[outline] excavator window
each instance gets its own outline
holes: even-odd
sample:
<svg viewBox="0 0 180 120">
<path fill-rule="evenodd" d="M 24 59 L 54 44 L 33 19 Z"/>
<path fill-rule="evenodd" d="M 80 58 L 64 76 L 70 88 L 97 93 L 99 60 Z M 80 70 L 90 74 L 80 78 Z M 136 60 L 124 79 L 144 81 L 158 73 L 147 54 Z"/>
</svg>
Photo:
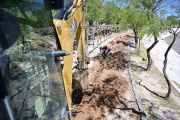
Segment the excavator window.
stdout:
<svg viewBox="0 0 180 120">
<path fill-rule="evenodd" d="M 9 63 L 4 65 L 0 68 L 1 72 L 8 94 L 12 108 L 15 119 L 22 120 L 27 120 L 41 119 L 45 120 L 56 119 L 69 119 L 69 115 L 65 113 L 67 113 L 67 103 L 63 80 L 61 72 L 61 66 L 59 60 L 53 56 L 46 56 L 40 53 L 50 51 L 53 46 L 56 46 L 57 39 L 53 25 L 52 13 L 51 9 L 47 9 L 47 6 L 53 5 L 52 8 L 55 9 L 59 9 L 63 7 L 64 1 L 62 0 L 51 0 L 50 2 L 46 0 L 5 0 L 0 3 L 0 7 L 7 11 L 13 15 L 18 19 L 20 25 L 20 29 L 21 33 L 15 43 L 9 48 L 4 51 L 4 54 L 8 55 Z M 60 3 L 59 7 L 55 2 L 56 3 Z"/>
</svg>

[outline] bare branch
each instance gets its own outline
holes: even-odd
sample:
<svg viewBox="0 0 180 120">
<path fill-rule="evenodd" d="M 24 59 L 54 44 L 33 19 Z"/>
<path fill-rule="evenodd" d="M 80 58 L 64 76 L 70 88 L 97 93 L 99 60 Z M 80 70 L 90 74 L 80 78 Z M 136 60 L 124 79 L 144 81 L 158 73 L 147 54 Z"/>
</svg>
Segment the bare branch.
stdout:
<svg viewBox="0 0 180 120">
<path fill-rule="evenodd" d="M 163 0 L 159 0 L 155 6 L 154 5 L 153 11 L 156 11 L 156 7 L 157 8 L 165 1 Z"/>
<path fill-rule="evenodd" d="M 167 6 L 168 5 L 170 5 L 168 4 L 174 2 L 174 0 L 171 1 L 169 1 L 164 5 L 160 7 L 153 11 L 155 11 L 156 12 L 161 9 Z"/>
</svg>

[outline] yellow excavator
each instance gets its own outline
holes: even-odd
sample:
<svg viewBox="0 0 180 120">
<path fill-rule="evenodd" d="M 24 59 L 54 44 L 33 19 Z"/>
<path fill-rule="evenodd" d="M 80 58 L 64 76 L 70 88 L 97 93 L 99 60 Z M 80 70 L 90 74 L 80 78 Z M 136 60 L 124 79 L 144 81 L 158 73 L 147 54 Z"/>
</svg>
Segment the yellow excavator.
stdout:
<svg viewBox="0 0 180 120">
<path fill-rule="evenodd" d="M 0 3 L 0 77 L 0 113 L 0 120 L 40 120 L 53 120 L 70 119 L 71 117 L 70 109 L 72 105 L 81 103 L 83 95 L 82 89 L 85 84 L 85 78 L 88 74 L 86 70 L 89 59 L 86 55 L 85 26 L 85 18 L 86 0 L 68 0 L 64 5 L 64 0 L 2 0 Z M 52 14 L 56 14 L 53 17 Z"/>
</svg>

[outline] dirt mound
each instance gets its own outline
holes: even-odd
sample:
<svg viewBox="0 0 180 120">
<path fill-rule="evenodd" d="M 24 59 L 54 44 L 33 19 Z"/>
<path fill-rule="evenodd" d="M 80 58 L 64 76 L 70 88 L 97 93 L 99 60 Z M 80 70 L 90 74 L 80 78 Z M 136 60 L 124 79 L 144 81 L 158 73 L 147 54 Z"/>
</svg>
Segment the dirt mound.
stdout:
<svg viewBox="0 0 180 120">
<path fill-rule="evenodd" d="M 116 106 L 119 101 L 116 97 L 120 94 L 118 93 L 121 92 L 125 92 L 126 88 L 127 88 L 128 84 L 124 77 L 120 76 L 115 73 L 113 73 L 114 71 L 113 72 L 111 71 L 104 70 L 102 74 L 100 76 L 95 83 L 96 84 L 91 84 L 92 80 L 90 83 L 90 86 L 88 86 L 86 91 L 84 93 L 85 95 L 95 96 L 90 99 L 89 100 L 87 103 L 88 103 L 95 100 L 100 103 L 101 102 L 106 102 L 101 100 L 110 100 L 107 102 L 111 104 L 108 105 L 111 105 Z M 95 94 L 100 95 L 98 96 L 102 96 L 98 98 L 100 99 L 96 99 Z M 85 104 L 86 102 L 87 101 L 83 101 Z M 100 105 L 102 104 L 98 104 L 98 106 Z M 122 97 L 121 95 L 120 98 Z M 122 94 L 124 93 L 120 93 Z M 113 102 L 115 103 L 112 103 Z"/>
<path fill-rule="evenodd" d="M 123 43 L 117 43 L 119 44 L 116 43 L 113 47 L 111 53 L 115 53 L 119 51 L 124 52 L 125 52 L 125 49 Z"/>
<path fill-rule="evenodd" d="M 128 45 L 128 39 L 129 39 L 128 35 L 125 35 L 117 37 L 113 40 L 112 46 L 113 44 L 112 53 L 115 53 L 119 51 L 126 53 L 125 47 Z"/>
<path fill-rule="evenodd" d="M 126 66 L 125 55 L 127 54 L 123 53 L 125 52 L 119 51 L 115 53 L 110 53 L 104 60 L 103 57 L 100 55 L 98 55 L 95 59 L 99 61 L 100 61 L 101 70 L 102 69 L 109 69 L 120 70 L 124 70 Z"/>
<path fill-rule="evenodd" d="M 133 36 L 134 33 L 131 31 L 124 33 L 120 36 L 115 38 L 114 41 L 117 42 L 115 41 L 127 42 L 130 37 Z"/>
<path fill-rule="evenodd" d="M 116 107 L 124 97 L 126 91 L 128 87 L 128 83 L 125 78 L 115 73 L 117 72 L 110 70 L 103 70 L 101 74 L 98 78 L 92 79 L 89 82 L 88 80 L 88 85 L 86 89 L 85 91 L 84 89 L 84 94 L 82 102 L 79 106 L 78 108 L 77 106 L 73 109 L 72 113 L 72 117 L 77 119 L 80 120 L 83 118 L 84 119 L 99 119 L 105 117 L 104 112 L 105 114 L 104 109 L 105 107 L 111 110 L 111 108 Z M 80 110 L 79 108 L 80 106 Z"/>
</svg>

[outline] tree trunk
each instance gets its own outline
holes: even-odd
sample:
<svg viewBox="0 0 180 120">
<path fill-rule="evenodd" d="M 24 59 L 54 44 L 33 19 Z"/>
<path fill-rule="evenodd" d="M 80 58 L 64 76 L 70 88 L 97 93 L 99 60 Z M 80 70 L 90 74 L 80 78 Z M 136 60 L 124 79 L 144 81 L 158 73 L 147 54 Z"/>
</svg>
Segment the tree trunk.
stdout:
<svg viewBox="0 0 180 120">
<path fill-rule="evenodd" d="M 164 55 L 165 58 L 163 64 L 164 64 L 163 71 L 164 76 L 168 85 L 168 91 L 166 96 L 165 99 L 168 99 L 170 95 L 171 91 L 171 85 L 170 81 L 166 72 L 167 62 L 167 60 L 168 54 L 173 45 L 176 40 L 176 34 L 177 33 L 173 32 L 173 40 L 167 49 Z"/>
<path fill-rule="evenodd" d="M 89 21 L 89 26 L 92 26 L 93 25 L 93 21 Z"/>
<path fill-rule="evenodd" d="M 139 44 L 138 49 L 138 54 L 140 57 L 140 46 L 141 48 L 140 37 L 138 40 Z"/>
<path fill-rule="evenodd" d="M 150 54 L 151 49 L 159 42 L 157 39 L 157 37 L 154 37 L 154 41 L 155 40 L 153 44 L 147 49 L 147 54 L 148 62 L 147 71 L 149 71 L 151 69 L 152 61 Z"/>
<path fill-rule="evenodd" d="M 135 35 L 135 48 L 137 48 L 138 42 L 138 34 L 137 30 L 133 30 L 133 31 Z"/>
</svg>

